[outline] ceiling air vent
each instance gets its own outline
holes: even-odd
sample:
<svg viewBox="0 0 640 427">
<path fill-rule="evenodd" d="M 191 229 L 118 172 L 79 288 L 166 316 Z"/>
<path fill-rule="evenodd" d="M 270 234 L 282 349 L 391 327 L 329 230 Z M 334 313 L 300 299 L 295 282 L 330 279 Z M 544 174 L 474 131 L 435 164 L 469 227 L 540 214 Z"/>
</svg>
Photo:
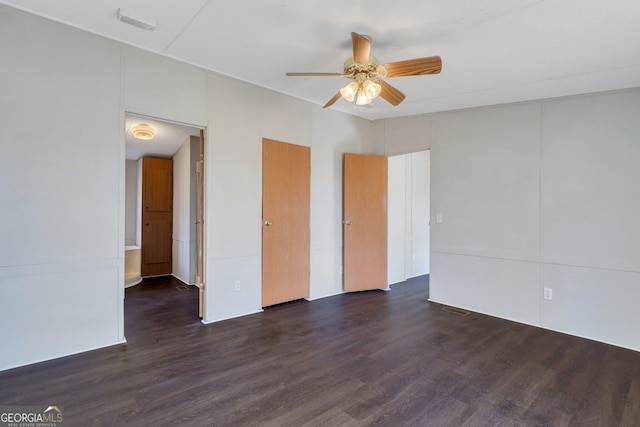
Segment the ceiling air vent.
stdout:
<svg viewBox="0 0 640 427">
<path fill-rule="evenodd" d="M 119 8 L 117 12 L 117 16 L 120 21 L 124 22 L 142 29 L 149 31 L 153 31 L 157 26 L 157 24 L 155 20 L 131 15 L 126 9 Z"/>
</svg>

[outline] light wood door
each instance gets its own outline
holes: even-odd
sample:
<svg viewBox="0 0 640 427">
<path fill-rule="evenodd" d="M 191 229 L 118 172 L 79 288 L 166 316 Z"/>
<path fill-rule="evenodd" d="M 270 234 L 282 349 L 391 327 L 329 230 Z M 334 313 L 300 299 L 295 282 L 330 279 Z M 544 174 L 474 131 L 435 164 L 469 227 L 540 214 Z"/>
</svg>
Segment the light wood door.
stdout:
<svg viewBox="0 0 640 427">
<path fill-rule="evenodd" d="M 383 156 L 344 154 L 343 223 L 344 249 L 344 288 L 346 292 L 387 288 L 387 158 Z"/>
<path fill-rule="evenodd" d="M 173 208 L 173 163 L 172 159 L 142 158 L 142 228 L 141 232 L 142 240 L 142 261 L 141 272 L 143 277 L 170 274 L 172 270 L 172 230 Z"/>
<path fill-rule="evenodd" d="M 310 148 L 267 139 L 263 139 L 263 213 L 262 236 L 262 306 L 268 306 L 309 296 L 310 250 L 309 222 L 310 218 Z"/>
</svg>

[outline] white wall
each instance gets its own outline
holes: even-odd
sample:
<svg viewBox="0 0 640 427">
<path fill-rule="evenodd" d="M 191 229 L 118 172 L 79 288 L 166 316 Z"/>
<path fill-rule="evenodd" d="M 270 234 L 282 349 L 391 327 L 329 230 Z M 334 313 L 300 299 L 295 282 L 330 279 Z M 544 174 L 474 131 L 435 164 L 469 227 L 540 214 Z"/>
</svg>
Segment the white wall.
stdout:
<svg viewBox="0 0 640 427">
<path fill-rule="evenodd" d="M 207 229 L 209 237 L 207 249 L 207 309 L 204 321 L 209 322 L 260 311 L 261 307 L 261 243 L 262 221 L 261 215 L 262 137 L 311 147 L 311 261 L 310 300 L 342 292 L 342 281 L 340 271 L 342 255 L 342 154 L 348 152 L 382 153 L 383 148 L 374 143 L 372 122 L 313 106 L 305 102 L 228 78 L 210 74 L 208 88 L 210 98 L 216 101 L 210 110 L 209 146 L 216 155 L 209 157 L 205 173 L 208 188 L 207 195 L 214 201 L 208 204 Z M 240 291 L 234 290 L 237 279 L 242 283 Z M 216 291 L 209 292 L 213 285 Z"/>
<path fill-rule="evenodd" d="M 190 201 L 189 238 L 190 242 L 189 253 L 189 283 L 199 285 L 200 283 L 198 268 L 199 237 L 199 207 L 202 202 L 199 198 L 199 179 L 200 147 L 200 137 L 191 136 L 190 141 L 191 148 L 190 171 Z"/>
<path fill-rule="evenodd" d="M 407 194 L 407 161 L 410 161 L 410 155 L 399 155 L 397 156 L 388 157 L 388 186 L 387 239 L 387 284 L 392 284 L 401 282 L 406 280 L 407 276 L 406 270 L 407 268 L 406 261 L 407 257 L 406 248 L 407 220 L 411 218 L 407 213 L 407 201 L 411 199 Z"/>
<path fill-rule="evenodd" d="M 632 305 L 640 298 L 640 189 L 640 170 L 636 164 L 640 154 L 640 121 L 640 90 L 622 91 L 418 116 L 412 119 L 431 123 L 432 179 L 430 300 L 439 302 L 634 349 L 640 351 L 640 336 L 637 332 L 640 314 Z M 553 288 L 553 300 L 543 300 L 544 287 Z M 393 144 L 403 143 L 399 129 Z M 442 224 L 435 224 L 435 214 L 442 214 Z"/>
<path fill-rule="evenodd" d="M 191 273 L 190 269 L 192 212 L 191 211 L 191 138 L 187 138 L 173 156 L 173 220 L 172 243 L 172 275 L 185 283 L 189 284 Z"/>
<path fill-rule="evenodd" d="M 342 211 L 343 153 L 383 154 L 385 148 L 374 139 L 373 123 L 333 111 L 313 106 L 311 110 L 311 228 L 310 236 L 311 252 L 311 300 L 343 293 L 342 268 L 343 264 Z"/>
<path fill-rule="evenodd" d="M 9 343 L 0 354 L 0 370 L 124 341 L 124 291 L 125 198 L 124 115 L 129 112 L 185 123 L 206 129 L 205 258 L 205 321 L 210 322 L 261 310 L 261 137 L 266 137 L 312 147 L 312 298 L 341 292 L 341 276 L 331 273 L 332 280 L 324 282 L 324 274 L 340 270 L 341 226 L 340 202 L 341 158 L 343 151 L 383 154 L 385 148 L 374 135 L 374 123 L 338 113 L 129 46 L 123 45 L 0 5 L 0 55 L 3 59 L 0 69 L 0 138 L 4 147 L 0 162 L 1 195 L 0 218 L 0 342 Z M 242 280 L 241 291 L 234 291 L 234 280 Z M 327 228 L 333 231 L 329 239 L 322 234 Z"/>
<path fill-rule="evenodd" d="M 407 278 L 429 274 L 430 252 L 430 185 L 431 151 L 428 150 L 410 154 L 411 166 L 411 207 L 410 234 L 407 234 L 407 253 L 411 254 L 411 258 L 407 260 L 408 267 L 407 272 Z"/>
<path fill-rule="evenodd" d="M 124 125 L 119 109 L 120 77 L 119 61 L 120 51 L 117 43 L 56 24 L 0 6 L 0 94 L 0 139 L 2 146 L 0 161 L 0 335 L 0 370 L 119 342 L 123 339 L 122 329 L 124 244 L 124 164 L 123 144 L 119 143 Z"/>
<path fill-rule="evenodd" d="M 540 106 L 536 103 L 436 114 L 433 118 L 432 162 L 432 254 L 430 284 L 430 299 L 436 301 L 531 324 L 539 324 L 540 302 L 539 240 L 540 232 L 540 153 L 539 142 Z M 436 224 L 435 215 L 442 215 L 442 224 Z"/>
<path fill-rule="evenodd" d="M 388 156 L 393 156 L 418 152 L 427 150 L 431 147 L 432 135 L 431 130 L 432 126 L 430 114 L 420 116 L 402 117 L 376 121 L 380 125 L 376 130 L 384 136 L 383 143 L 385 147 L 385 154 Z"/>
<path fill-rule="evenodd" d="M 137 197 L 138 193 L 137 189 L 138 183 L 138 164 L 137 160 L 126 160 L 125 169 L 125 245 L 135 245 L 137 242 Z"/>
<path fill-rule="evenodd" d="M 640 157 L 640 90 L 545 101 L 542 105 L 541 149 L 542 153 L 541 243 L 543 260 L 542 271 L 542 286 L 553 288 L 553 301 L 542 300 L 541 324 L 546 327 L 635 349 L 640 351 L 640 335 L 638 329 L 640 314 L 636 304 L 640 299 L 640 222 L 640 169 L 637 164 Z"/>
</svg>

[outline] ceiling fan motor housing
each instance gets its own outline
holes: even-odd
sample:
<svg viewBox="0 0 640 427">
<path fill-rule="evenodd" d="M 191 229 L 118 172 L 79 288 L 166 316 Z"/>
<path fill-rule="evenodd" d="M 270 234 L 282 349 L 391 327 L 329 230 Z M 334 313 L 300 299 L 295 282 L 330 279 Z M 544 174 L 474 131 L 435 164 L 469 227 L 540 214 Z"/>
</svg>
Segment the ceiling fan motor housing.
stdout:
<svg viewBox="0 0 640 427">
<path fill-rule="evenodd" d="M 384 78 L 387 73 L 384 66 L 379 65 L 377 60 L 374 56 L 370 56 L 369 63 L 367 64 L 362 64 L 355 61 L 353 57 L 351 57 L 344 62 L 344 75 L 357 81 L 362 81 L 379 77 Z"/>
</svg>

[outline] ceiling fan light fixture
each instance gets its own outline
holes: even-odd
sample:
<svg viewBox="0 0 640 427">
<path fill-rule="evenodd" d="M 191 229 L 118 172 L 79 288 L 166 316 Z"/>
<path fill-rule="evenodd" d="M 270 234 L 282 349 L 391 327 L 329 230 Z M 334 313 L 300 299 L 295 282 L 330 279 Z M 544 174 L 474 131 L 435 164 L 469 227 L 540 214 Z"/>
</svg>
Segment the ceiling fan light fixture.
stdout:
<svg viewBox="0 0 640 427">
<path fill-rule="evenodd" d="M 388 83 L 384 79 L 395 77 L 417 76 L 440 73 L 442 68 L 442 61 L 440 56 L 417 58 L 380 64 L 375 57 L 370 54 L 371 46 L 371 37 L 351 32 L 351 43 L 354 54 L 345 61 L 343 73 L 309 72 L 286 72 L 287 76 L 334 76 L 351 78 L 352 82 L 338 91 L 322 108 L 330 107 L 341 98 L 351 102 L 355 100 L 357 105 L 366 105 L 379 96 L 394 106 L 398 106 L 406 97 L 403 93 Z"/>
<path fill-rule="evenodd" d="M 352 82 L 341 89 L 340 88 L 340 93 L 343 98 L 349 102 L 353 102 L 355 98 L 358 91 L 358 85 L 356 82 Z"/>
<path fill-rule="evenodd" d="M 132 135 L 136 138 L 142 140 L 152 140 L 155 136 L 155 130 L 151 127 L 145 124 L 140 124 L 132 128 Z"/>
<path fill-rule="evenodd" d="M 363 84 L 362 90 L 363 90 L 366 96 L 369 100 L 372 100 L 379 96 L 381 92 L 381 85 L 371 80 L 366 80 Z"/>
<path fill-rule="evenodd" d="M 368 98 L 365 91 L 361 89 L 358 92 L 358 93 L 356 101 L 356 105 L 366 105 L 370 103 L 371 103 L 372 99 Z"/>
</svg>

